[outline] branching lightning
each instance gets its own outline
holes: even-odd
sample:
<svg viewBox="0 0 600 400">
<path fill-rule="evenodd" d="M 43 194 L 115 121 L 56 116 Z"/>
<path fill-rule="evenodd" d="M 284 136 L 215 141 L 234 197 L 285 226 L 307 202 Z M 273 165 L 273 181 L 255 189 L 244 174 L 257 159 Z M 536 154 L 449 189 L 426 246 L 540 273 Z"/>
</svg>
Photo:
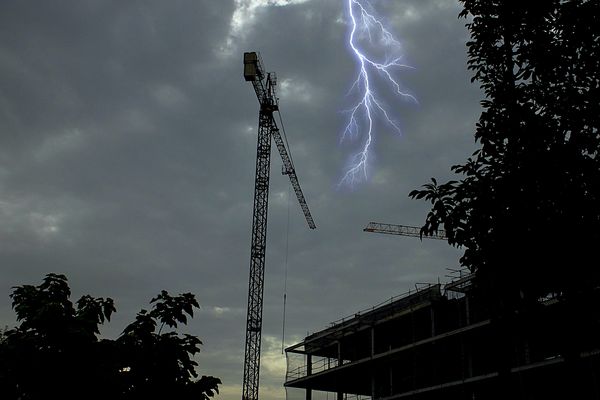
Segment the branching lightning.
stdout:
<svg viewBox="0 0 600 400">
<path fill-rule="evenodd" d="M 366 0 L 347 0 L 350 31 L 348 42 L 351 53 L 357 59 L 358 74 L 349 92 L 359 92 L 359 97 L 356 103 L 347 111 L 349 115 L 341 140 L 352 139 L 358 139 L 362 140 L 361 150 L 352 156 L 349 166 L 346 170 L 339 184 L 353 185 L 358 182 L 368 178 L 367 171 L 370 153 L 374 138 L 374 122 L 379 118 L 392 129 L 399 134 L 400 129 L 397 123 L 391 118 L 378 93 L 374 84 L 377 79 L 391 88 L 395 95 L 416 102 L 416 98 L 403 90 L 399 82 L 393 75 L 395 70 L 400 69 L 412 68 L 402 62 L 401 45 L 378 17 L 368 10 L 372 8 Z M 377 61 L 375 56 L 372 56 L 360 45 L 365 43 L 372 47 L 376 51 L 385 51 L 385 61 Z"/>
</svg>

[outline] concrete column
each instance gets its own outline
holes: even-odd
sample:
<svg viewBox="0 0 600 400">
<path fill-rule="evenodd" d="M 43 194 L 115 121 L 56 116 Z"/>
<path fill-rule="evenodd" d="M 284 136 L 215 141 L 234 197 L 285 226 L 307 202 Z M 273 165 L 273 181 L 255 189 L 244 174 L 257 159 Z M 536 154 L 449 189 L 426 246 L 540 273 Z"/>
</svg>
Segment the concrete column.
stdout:
<svg viewBox="0 0 600 400">
<path fill-rule="evenodd" d="M 341 347 L 341 343 L 339 340 L 337 343 L 337 350 L 338 354 L 337 356 L 338 366 L 341 366 L 342 364 L 342 360 Z M 343 400 L 344 393 L 338 389 L 337 394 L 337 400 Z"/>
<path fill-rule="evenodd" d="M 472 347 L 469 347 L 469 351 L 467 353 L 467 377 L 473 377 L 473 354 Z"/>
<path fill-rule="evenodd" d="M 470 325 L 470 307 L 469 296 L 467 295 L 465 295 L 465 306 L 466 324 L 467 326 Z"/>
<path fill-rule="evenodd" d="M 375 399 L 375 371 L 373 367 L 371 370 L 371 399 Z"/>
<path fill-rule="evenodd" d="M 371 351 L 370 353 L 372 358 L 375 354 L 375 330 L 373 326 L 372 326 L 370 330 L 371 346 Z"/>
<path fill-rule="evenodd" d="M 435 314 L 433 306 L 433 304 L 430 309 L 431 330 L 431 337 L 434 337 L 435 335 L 436 329 L 435 324 Z"/>
<path fill-rule="evenodd" d="M 306 366 L 307 376 L 310 376 L 312 373 L 312 355 L 307 353 L 306 358 L 307 356 Z M 308 400 L 312 400 L 312 391 L 310 388 L 306 388 L 306 395 L 305 399 Z"/>
</svg>

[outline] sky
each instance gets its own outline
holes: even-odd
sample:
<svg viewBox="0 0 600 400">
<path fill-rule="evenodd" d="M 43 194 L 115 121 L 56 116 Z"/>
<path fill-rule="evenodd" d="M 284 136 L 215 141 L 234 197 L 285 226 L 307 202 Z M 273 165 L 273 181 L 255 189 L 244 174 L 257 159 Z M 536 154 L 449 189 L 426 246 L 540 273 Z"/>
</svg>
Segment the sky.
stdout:
<svg viewBox="0 0 600 400">
<path fill-rule="evenodd" d="M 266 70 L 277 72 L 280 107 L 298 178 L 318 229 L 309 230 L 295 198 L 288 199 L 289 179 L 281 174 L 281 160 L 273 145 L 267 242 L 260 394 L 264 400 L 284 398 L 285 356 L 281 355 L 284 286 L 287 290 L 285 345 L 291 345 L 338 319 L 415 288 L 415 284 L 448 280 L 448 268 L 457 268 L 461 251 L 442 242 L 362 232 L 369 221 L 421 226 L 429 204 L 407 198 L 409 192 L 434 178 L 451 179 L 450 166 L 464 161 L 475 149 L 473 134 L 482 95 L 466 67 L 467 32 L 456 0 L 371 0 L 372 8 L 402 45 L 403 61 L 414 68 L 393 70 L 393 75 L 419 102 L 404 101 L 385 91 L 381 99 L 402 133 L 376 121 L 366 180 L 351 186 L 339 184 L 350 157 L 360 149 L 361 139 L 340 141 L 350 108 L 358 100 L 351 88 L 358 69 L 347 44 L 350 28 L 345 0 L 113 0 L 65 0 L 29 2 L 8 0 L 0 2 L 0 301 L 0 327 L 16 325 L 9 296 L 14 285 L 39 284 L 46 273 L 66 273 L 75 299 L 84 294 L 115 299 L 117 312 L 101 334 L 114 339 L 161 288 L 173 293 L 193 292 L 202 306 L 182 331 L 199 336 L 204 343 L 199 358 L 199 373 L 222 378 L 220 399 L 240 399 L 241 393 L 258 115 L 258 102 L 251 85 L 242 78 L 242 59 L 244 51 L 260 51 Z"/>
</svg>

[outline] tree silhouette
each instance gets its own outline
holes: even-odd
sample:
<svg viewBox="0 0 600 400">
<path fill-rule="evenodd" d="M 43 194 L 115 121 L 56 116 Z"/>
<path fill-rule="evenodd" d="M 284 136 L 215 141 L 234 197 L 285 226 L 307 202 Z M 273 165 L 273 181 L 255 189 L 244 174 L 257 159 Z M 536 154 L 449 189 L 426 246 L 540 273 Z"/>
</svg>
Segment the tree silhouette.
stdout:
<svg viewBox="0 0 600 400">
<path fill-rule="evenodd" d="M 20 399 L 27 400 L 56 398 L 69 399 L 150 399 L 155 398 L 208 399 L 218 392 L 219 378 L 208 376 L 198 377 L 193 358 L 200 350 L 201 341 L 195 336 L 177 333 L 173 329 L 187 322 L 187 316 L 193 317 L 193 309 L 199 305 L 191 293 L 171 297 L 166 290 L 151 300 L 152 309 L 139 311 L 134 322 L 127 326 L 117 340 L 99 339 L 99 326 L 109 319 L 115 309 L 113 300 L 83 296 L 73 305 L 67 279 L 64 275 L 48 274 L 39 286 L 26 285 L 15 287 L 11 295 L 19 326 L 5 331 L 0 336 L 0 390 L 3 399 Z M 171 329 L 167 332 L 162 332 L 165 326 Z"/>
<path fill-rule="evenodd" d="M 600 100 L 600 2 L 580 0 L 546 0 L 542 2 L 507 0 L 460 0 L 464 7 L 459 16 L 467 19 L 471 38 L 468 44 L 468 66 L 474 73 L 472 81 L 478 81 L 485 94 L 482 113 L 476 127 L 475 137 L 481 146 L 464 164 L 451 167 L 462 178 L 440 184 L 434 179 L 421 190 L 411 191 L 410 197 L 431 201 L 432 206 L 422 231 L 426 235 L 443 226 L 447 232 L 450 244 L 464 248 L 461 264 L 477 274 L 478 282 L 491 295 L 504 297 L 504 304 L 534 300 L 549 293 L 572 294 L 599 284 L 600 272 L 595 263 L 595 246 L 600 237 Z"/>
</svg>

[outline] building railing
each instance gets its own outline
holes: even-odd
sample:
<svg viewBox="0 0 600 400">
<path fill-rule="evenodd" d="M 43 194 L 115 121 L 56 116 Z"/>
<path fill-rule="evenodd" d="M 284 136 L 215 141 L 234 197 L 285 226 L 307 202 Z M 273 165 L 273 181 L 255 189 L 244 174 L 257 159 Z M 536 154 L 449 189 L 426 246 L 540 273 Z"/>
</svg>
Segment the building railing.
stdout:
<svg viewBox="0 0 600 400">
<path fill-rule="evenodd" d="M 410 289 L 406 292 L 392 297 L 366 309 L 359 311 L 354 314 L 344 317 L 330 323 L 329 322 L 329 327 L 331 327 L 342 324 L 346 322 L 362 315 L 373 311 L 381 307 L 386 305 L 390 305 L 398 301 L 429 289 L 436 286 L 440 286 L 440 284 L 424 283 L 416 284 L 414 290 Z"/>
<path fill-rule="evenodd" d="M 310 369 L 312 374 L 314 374 L 325 371 L 338 366 L 350 363 L 350 360 L 342 360 L 341 364 L 339 362 L 337 358 L 317 357 L 313 356 Z M 308 366 L 305 361 L 303 364 L 295 368 L 288 368 L 286 374 L 286 382 L 289 381 L 302 378 L 308 376 Z"/>
<path fill-rule="evenodd" d="M 346 400 L 371 400 L 371 396 L 367 396 L 355 394 L 344 394 L 343 399 Z"/>
<path fill-rule="evenodd" d="M 415 289 L 409 289 L 408 291 L 392 297 L 372 306 L 329 323 L 327 328 L 316 331 L 310 332 L 307 337 L 332 327 L 339 325 L 373 311 L 383 306 L 390 305 L 398 301 L 428 290 L 436 286 L 440 288 L 445 287 L 443 296 L 450 298 L 455 298 L 464 297 L 461 295 L 450 295 L 450 291 L 445 286 L 449 287 L 465 279 L 464 285 L 469 285 L 472 274 L 464 270 L 456 270 L 457 276 L 451 281 L 445 284 L 435 283 L 415 283 Z"/>
</svg>

